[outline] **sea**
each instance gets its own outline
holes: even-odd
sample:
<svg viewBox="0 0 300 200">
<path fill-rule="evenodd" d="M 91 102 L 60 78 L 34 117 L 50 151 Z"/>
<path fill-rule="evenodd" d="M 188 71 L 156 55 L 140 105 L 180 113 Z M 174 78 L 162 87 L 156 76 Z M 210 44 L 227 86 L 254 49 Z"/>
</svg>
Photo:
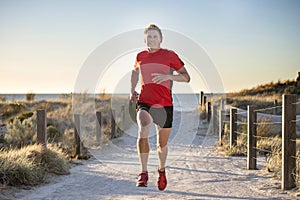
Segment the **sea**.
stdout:
<svg viewBox="0 0 300 200">
<path fill-rule="evenodd" d="M 181 94 L 173 93 L 173 98 L 174 110 L 179 111 L 184 111 L 188 112 L 189 111 L 193 111 L 197 109 L 197 106 L 199 102 L 199 94 L 187 94 L 179 93 Z M 61 99 L 70 98 L 71 95 L 55 94 L 35 94 L 34 99 L 35 100 L 57 100 Z M 6 102 L 12 102 L 25 101 L 26 99 L 26 94 L 0 94 L 0 100 L 4 97 Z M 120 94 L 120 96 L 128 96 L 128 94 Z M 118 94 L 114 94 L 114 96 L 118 96 Z M 205 94 L 206 96 L 210 94 Z M 93 96 L 95 95 L 90 95 Z"/>
</svg>

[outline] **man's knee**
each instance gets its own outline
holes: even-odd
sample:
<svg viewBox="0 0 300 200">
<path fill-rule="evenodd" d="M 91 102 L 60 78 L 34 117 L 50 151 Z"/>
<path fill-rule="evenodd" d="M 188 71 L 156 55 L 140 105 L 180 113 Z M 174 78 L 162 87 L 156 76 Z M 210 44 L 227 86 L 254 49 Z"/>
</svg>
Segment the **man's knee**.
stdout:
<svg viewBox="0 0 300 200">
<path fill-rule="evenodd" d="M 149 134 L 150 125 L 145 127 L 140 127 L 138 133 L 139 138 L 148 138 Z"/>
<path fill-rule="evenodd" d="M 158 142 L 157 145 L 157 149 L 160 150 L 166 148 L 167 148 L 167 143 Z"/>
<path fill-rule="evenodd" d="M 159 152 L 166 151 L 168 147 L 167 148 L 167 144 L 157 144 L 157 151 Z"/>
<path fill-rule="evenodd" d="M 148 138 L 150 127 L 153 121 L 151 116 L 147 111 L 143 110 L 139 110 L 137 114 L 137 120 L 139 127 L 139 138 Z"/>
<path fill-rule="evenodd" d="M 150 125 L 151 125 L 151 124 L 153 121 L 151 116 L 147 111 L 140 109 L 137 113 L 137 121 L 139 126 L 142 127 L 146 127 Z"/>
</svg>

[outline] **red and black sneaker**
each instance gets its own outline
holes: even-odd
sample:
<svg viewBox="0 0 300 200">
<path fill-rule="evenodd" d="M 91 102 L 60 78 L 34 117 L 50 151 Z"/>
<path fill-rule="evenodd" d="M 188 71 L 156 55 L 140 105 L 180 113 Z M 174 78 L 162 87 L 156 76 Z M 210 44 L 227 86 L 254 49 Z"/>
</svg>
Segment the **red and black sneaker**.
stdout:
<svg viewBox="0 0 300 200">
<path fill-rule="evenodd" d="M 167 182 L 165 170 L 162 171 L 158 170 L 158 174 L 159 174 L 157 182 L 157 186 L 159 190 L 164 190 L 166 188 L 167 184 Z"/>
<path fill-rule="evenodd" d="M 137 181 L 136 184 L 137 187 L 147 187 L 148 179 L 148 174 L 147 172 L 143 172 L 141 173 L 140 173 Z"/>
</svg>

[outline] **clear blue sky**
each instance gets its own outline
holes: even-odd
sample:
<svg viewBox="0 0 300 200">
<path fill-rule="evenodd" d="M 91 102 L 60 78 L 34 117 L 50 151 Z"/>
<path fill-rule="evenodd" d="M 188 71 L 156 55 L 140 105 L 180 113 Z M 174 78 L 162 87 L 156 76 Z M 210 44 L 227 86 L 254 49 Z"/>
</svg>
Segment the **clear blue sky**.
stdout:
<svg viewBox="0 0 300 200">
<path fill-rule="evenodd" d="M 38 93 L 57 93 L 73 91 L 77 75 L 82 65 L 92 51 L 111 37 L 127 31 L 144 28 L 150 23 L 156 23 L 162 28 L 176 31 L 187 36 L 204 48 L 216 66 L 224 83 L 225 91 L 234 91 L 255 86 L 266 82 L 290 79 L 295 79 L 300 68 L 300 1 L 296 0 L 215 0 L 207 1 L 201 0 L 131 1 L 104 1 L 38 0 L 0 0 L 0 68 L 1 72 L 0 85 L 0 93 L 24 93 L 31 91 Z M 131 68 L 127 63 L 123 67 Z"/>
</svg>

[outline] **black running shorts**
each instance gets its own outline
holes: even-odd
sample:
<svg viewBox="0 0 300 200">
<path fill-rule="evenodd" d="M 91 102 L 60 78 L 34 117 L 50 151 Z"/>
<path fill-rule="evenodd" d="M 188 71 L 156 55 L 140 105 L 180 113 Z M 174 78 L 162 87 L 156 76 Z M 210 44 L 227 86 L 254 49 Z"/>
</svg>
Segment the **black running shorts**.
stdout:
<svg viewBox="0 0 300 200">
<path fill-rule="evenodd" d="M 138 102 L 136 108 L 137 112 L 138 111 L 141 109 L 146 111 L 152 116 L 153 120 L 154 123 L 158 125 L 162 128 L 170 128 L 172 127 L 173 115 L 173 106 L 168 106 L 160 108 L 155 108 L 148 105 L 147 104 Z"/>
</svg>

